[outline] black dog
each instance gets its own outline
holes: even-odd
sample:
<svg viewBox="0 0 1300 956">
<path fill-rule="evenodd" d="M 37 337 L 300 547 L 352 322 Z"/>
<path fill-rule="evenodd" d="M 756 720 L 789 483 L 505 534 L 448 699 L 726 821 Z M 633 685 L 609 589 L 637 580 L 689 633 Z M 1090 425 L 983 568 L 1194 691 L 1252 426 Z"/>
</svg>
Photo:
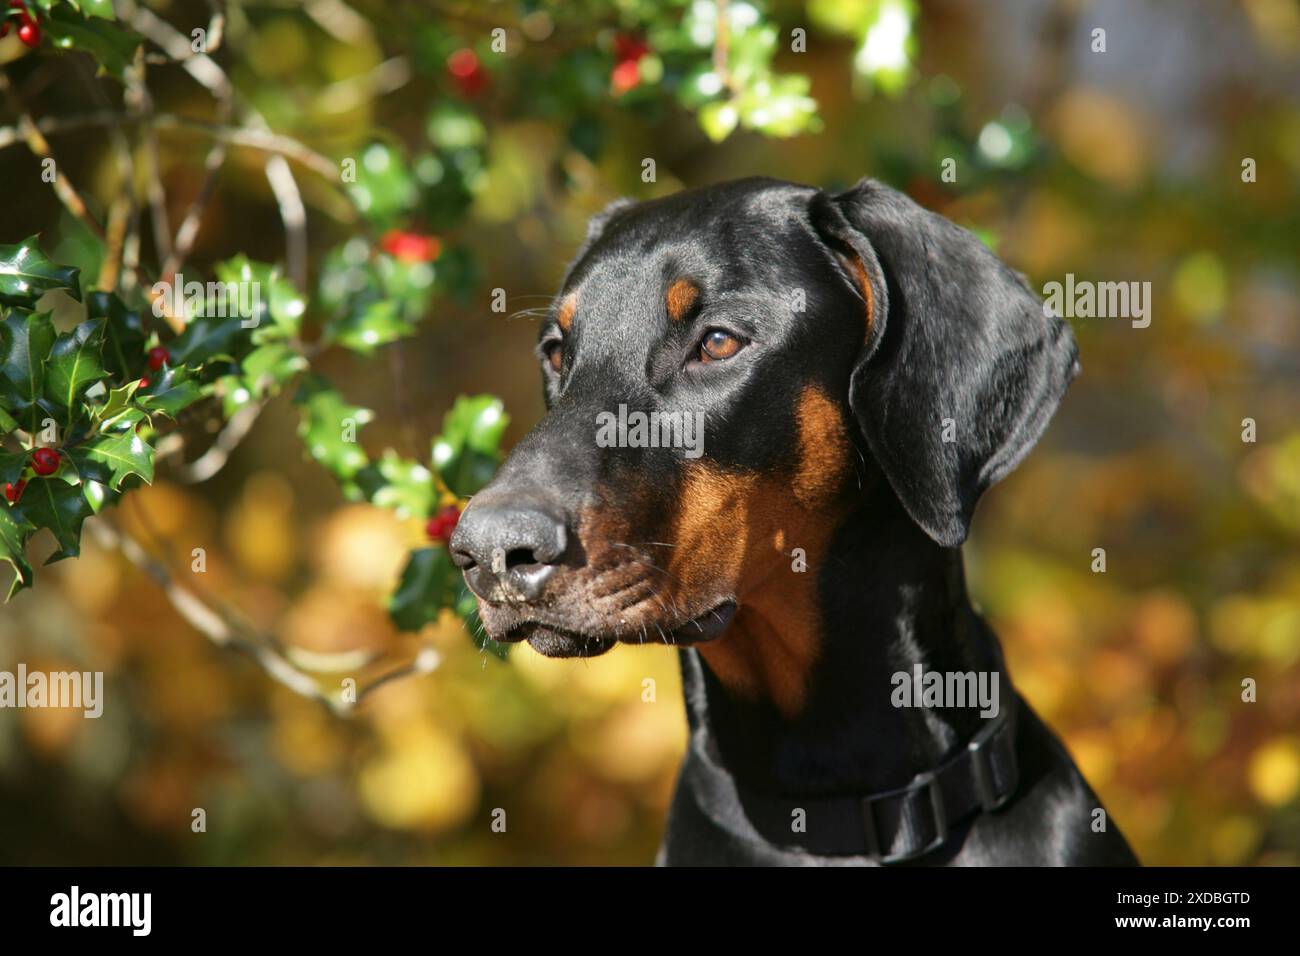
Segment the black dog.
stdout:
<svg viewBox="0 0 1300 956">
<path fill-rule="evenodd" d="M 622 642 L 680 645 L 691 737 L 659 861 L 671 864 L 1134 864 L 1134 856 L 1063 748 L 1009 685 L 996 637 L 968 603 L 960 551 L 979 494 L 1017 465 L 1041 434 L 1079 364 L 1068 324 L 1048 316 L 1024 282 L 967 232 L 869 179 L 839 196 L 776 180 L 748 179 L 642 203 L 618 202 L 595 218 L 541 335 L 539 351 L 549 412 L 466 510 L 450 544 L 492 636 L 554 656 L 591 656 Z M 899 707 L 898 690 L 918 667 L 943 679 L 999 682 L 997 715 L 947 696 Z M 608 448 L 615 416 L 631 428 Z"/>
</svg>

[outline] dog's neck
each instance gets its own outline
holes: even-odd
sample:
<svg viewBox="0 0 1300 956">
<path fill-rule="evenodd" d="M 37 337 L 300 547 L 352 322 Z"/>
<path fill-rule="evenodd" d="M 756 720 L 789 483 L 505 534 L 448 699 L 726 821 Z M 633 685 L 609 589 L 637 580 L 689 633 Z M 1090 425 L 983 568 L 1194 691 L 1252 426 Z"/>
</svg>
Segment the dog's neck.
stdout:
<svg viewBox="0 0 1300 956">
<path fill-rule="evenodd" d="M 995 637 L 971 607 L 966 591 L 960 551 L 937 546 L 911 520 L 882 481 L 836 530 L 821 561 L 809 553 L 809 576 L 816 574 L 816 652 L 797 711 L 723 682 L 709 663 L 710 651 L 703 652 L 704 667 L 683 667 L 688 714 L 693 729 L 701 726 L 721 761 L 743 785 L 780 794 L 877 792 L 903 785 L 918 773 L 933 768 L 975 734 L 981 723 L 978 707 L 896 707 L 892 701 L 896 673 L 912 675 L 917 664 L 927 672 L 998 672 L 1000 659 Z M 760 640 L 761 626 L 742 634 L 726 634 L 721 640 Z M 1013 693 L 1004 673 L 997 677 L 1004 707 Z"/>
</svg>

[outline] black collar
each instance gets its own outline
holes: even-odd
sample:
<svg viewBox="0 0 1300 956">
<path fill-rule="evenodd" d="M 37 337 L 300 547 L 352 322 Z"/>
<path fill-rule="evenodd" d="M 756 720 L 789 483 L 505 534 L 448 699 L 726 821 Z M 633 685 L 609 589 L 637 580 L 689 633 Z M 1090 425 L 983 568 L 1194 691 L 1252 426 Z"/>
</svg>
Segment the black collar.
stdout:
<svg viewBox="0 0 1300 956">
<path fill-rule="evenodd" d="M 881 792 L 813 797 L 780 796 L 756 792 L 739 784 L 720 763 L 705 719 L 693 729 L 686 775 L 701 810 L 726 829 L 734 832 L 739 821 L 749 833 L 738 834 L 794 851 L 826 856 L 863 856 L 885 865 L 916 859 L 943 847 L 956 825 L 977 812 L 993 812 L 1013 797 L 1018 781 L 1015 732 L 1018 697 L 1001 668 L 1006 704 L 963 748 L 935 768 L 918 774 L 903 787 Z M 736 803 L 746 820 L 735 821 Z M 696 654 L 693 666 L 702 666 Z"/>
</svg>

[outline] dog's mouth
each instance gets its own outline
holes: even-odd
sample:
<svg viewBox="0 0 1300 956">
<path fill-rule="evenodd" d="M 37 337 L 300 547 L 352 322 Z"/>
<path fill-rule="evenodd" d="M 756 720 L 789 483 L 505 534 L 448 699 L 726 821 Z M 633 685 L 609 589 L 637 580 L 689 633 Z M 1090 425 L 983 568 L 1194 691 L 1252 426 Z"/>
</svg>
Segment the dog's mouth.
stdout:
<svg viewBox="0 0 1300 956">
<path fill-rule="evenodd" d="M 637 644 L 663 644 L 671 646 L 686 646 L 713 641 L 721 637 L 733 621 L 737 608 L 735 601 L 725 600 L 702 614 L 670 629 L 651 627 L 624 634 L 593 634 L 570 629 L 554 623 L 531 620 L 518 622 L 496 640 L 507 643 L 526 642 L 541 655 L 551 657 L 592 657 L 605 653 L 618 643 Z"/>
</svg>

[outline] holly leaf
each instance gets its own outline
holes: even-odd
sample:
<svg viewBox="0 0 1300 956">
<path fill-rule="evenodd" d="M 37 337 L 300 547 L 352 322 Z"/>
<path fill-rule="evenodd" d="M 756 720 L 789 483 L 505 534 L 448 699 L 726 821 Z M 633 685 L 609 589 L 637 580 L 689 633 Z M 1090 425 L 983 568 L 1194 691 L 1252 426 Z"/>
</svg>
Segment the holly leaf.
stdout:
<svg viewBox="0 0 1300 956">
<path fill-rule="evenodd" d="M 350 312 L 327 329 L 327 335 L 330 340 L 362 355 L 368 355 L 381 346 L 412 334 L 415 330 L 413 325 L 405 320 L 400 313 L 399 304 L 392 300 L 384 299 L 362 303 L 358 302 Z"/>
<path fill-rule="evenodd" d="M 79 541 L 84 520 L 92 514 L 91 506 L 80 487 L 57 478 L 35 478 L 28 483 L 18 506 L 23 514 L 35 528 L 47 528 L 54 534 L 60 548 L 47 559 L 46 565 L 66 558 L 78 556 L 80 552 Z"/>
<path fill-rule="evenodd" d="M 203 397 L 203 390 L 191 371 L 183 366 L 167 367 L 150 382 L 149 387 L 142 387 L 134 398 L 138 406 L 151 413 L 160 413 L 174 419 L 179 412 Z"/>
<path fill-rule="evenodd" d="M 152 483 L 154 449 L 137 434 L 128 413 L 120 418 L 116 424 L 129 425 L 119 430 L 97 435 L 66 451 L 84 480 L 92 480 L 105 484 L 113 491 L 120 490 L 124 480 L 131 476 L 138 476 L 146 483 Z"/>
<path fill-rule="evenodd" d="M 25 556 L 25 546 L 28 539 L 35 530 L 23 514 L 15 509 L 0 502 L 0 561 L 10 564 L 14 571 L 14 578 L 6 594 L 6 602 L 20 590 L 31 585 L 33 577 L 32 569 Z"/>
<path fill-rule="evenodd" d="M 104 19 L 86 19 L 60 7 L 50 10 L 50 17 L 44 28 L 54 46 L 63 49 L 79 50 L 90 54 L 102 70 L 121 80 L 132 61 L 140 37 L 117 26 L 115 22 Z"/>
<path fill-rule="evenodd" d="M 402 457 L 389 449 L 374 466 L 379 478 L 377 486 L 368 496 L 374 505 L 394 510 L 400 517 L 423 516 L 431 514 L 437 501 L 437 492 L 431 472 L 421 464 Z"/>
<path fill-rule="evenodd" d="M 104 339 L 104 319 L 83 321 L 70 332 L 57 338 L 50 351 L 45 370 L 45 393 L 57 407 L 66 410 L 65 426 L 70 429 L 80 410 L 82 397 L 89 387 L 106 376 L 101 357 Z"/>
<path fill-rule="evenodd" d="M 19 424 L 4 407 L 0 407 L 0 438 L 2 438 L 19 427 Z"/>
<path fill-rule="evenodd" d="M 146 336 L 141 315 L 138 311 L 130 309 L 114 294 L 101 291 L 94 291 L 87 294 L 87 314 L 90 319 L 101 318 L 105 320 L 102 360 L 105 368 L 113 376 L 124 379 L 136 379 L 140 377 L 147 359 L 144 348 Z"/>
<path fill-rule="evenodd" d="M 400 215 L 413 207 L 419 199 L 419 187 L 407 167 L 407 163 L 399 150 L 383 142 L 372 142 L 363 150 L 355 168 L 356 178 L 347 188 L 357 208 L 371 221 L 383 224 L 394 223 Z"/>
<path fill-rule="evenodd" d="M 443 547 L 430 547 L 412 551 L 400 578 L 398 586 L 389 601 L 389 614 L 396 626 L 405 631 L 417 631 L 426 624 L 435 622 L 441 609 L 452 604 L 456 597 L 461 576 Z"/>
<path fill-rule="evenodd" d="M 255 329 L 252 338 L 257 343 L 296 336 L 300 330 L 302 317 L 306 310 L 306 301 L 289 280 L 283 277 L 278 268 L 267 264 L 254 262 L 241 255 L 216 266 L 217 277 L 228 285 L 245 286 L 254 306 L 249 327 Z"/>
<path fill-rule="evenodd" d="M 0 324 L 0 378 L 6 386 L 5 393 L 17 397 L 24 406 L 29 406 L 42 396 L 45 376 L 45 361 L 54 345 L 57 335 L 48 313 L 31 313 L 11 312 Z"/>
<path fill-rule="evenodd" d="M 115 14 L 111 0 L 68 0 L 71 4 L 86 16 L 110 20 L 115 19 Z"/>
<path fill-rule="evenodd" d="M 133 398 L 141 383 L 136 379 L 119 388 L 110 390 L 104 404 L 96 407 L 93 414 L 96 422 L 105 427 L 111 426 L 116 420 L 133 408 Z"/>
<path fill-rule="evenodd" d="M 82 492 L 89 506 L 94 514 L 100 513 L 106 505 L 116 502 L 121 496 L 119 492 L 114 492 L 98 481 L 83 478 L 81 485 Z"/>
<path fill-rule="evenodd" d="M 374 417 L 370 410 L 349 404 L 340 393 L 319 377 L 313 376 L 303 382 L 296 399 L 302 410 L 299 432 L 311 457 L 342 479 L 350 479 L 368 464 L 368 457 L 357 441 L 356 434 L 358 429 Z"/>
<path fill-rule="evenodd" d="M 74 300 L 81 301 L 78 268 L 55 265 L 39 249 L 37 236 L 32 236 L 15 245 L 0 245 L 0 303 L 32 308 L 45 293 L 54 289 L 64 289 Z"/>
<path fill-rule="evenodd" d="M 6 484 L 12 484 L 17 482 L 28 464 L 29 458 L 29 452 L 8 452 L 0 451 L 0 489 Z M 4 505 L 1 501 L 0 506 Z"/>
<path fill-rule="evenodd" d="M 442 433 L 433 441 L 433 464 L 443 481 L 453 492 L 462 497 L 474 494 L 490 480 L 496 469 L 500 453 L 500 440 L 509 420 L 500 400 L 490 395 L 460 396 L 444 418 Z"/>
<path fill-rule="evenodd" d="M 172 365 L 199 366 L 217 356 L 232 354 L 234 344 L 243 331 L 240 318 L 220 318 L 198 317 L 191 320 L 182 333 L 168 345 Z"/>
<path fill-rule="evenodd" d="M 260 395 L 268 389 L 282 384 L 309 366 L 307 360 L 289 345 L 282 343 L 271 343 L 257 348 L 247 355 L 242 363 L 243 378 L 251 395 Z"/>
</svg>

